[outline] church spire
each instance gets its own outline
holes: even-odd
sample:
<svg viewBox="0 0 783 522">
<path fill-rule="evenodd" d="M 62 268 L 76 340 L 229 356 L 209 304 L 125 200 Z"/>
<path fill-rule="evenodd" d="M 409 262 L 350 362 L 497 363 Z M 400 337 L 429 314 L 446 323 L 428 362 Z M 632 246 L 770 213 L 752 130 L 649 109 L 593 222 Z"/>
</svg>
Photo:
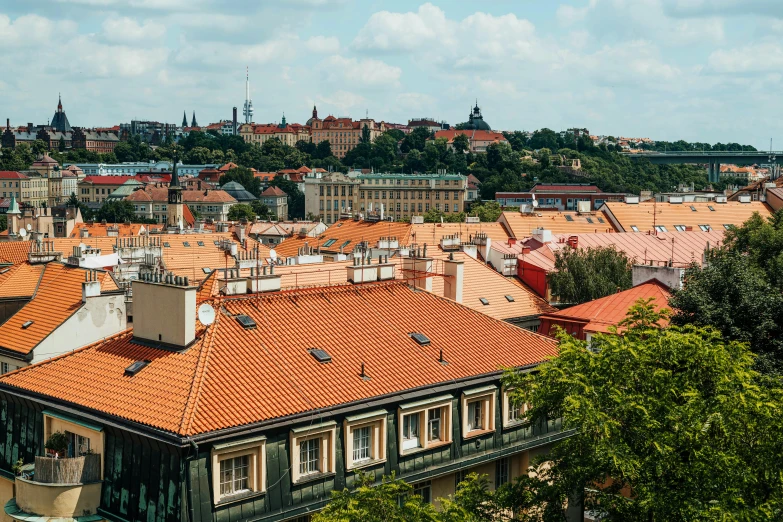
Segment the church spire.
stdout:
<svg viewBox="0 0 783 522">
<path fill-rule="evenodd" d="M 196 127 L 198 126 L 195 114 L 195 111 L 193 111 L 192 123 L 191 124 L 192 127 Z"/>
<path fill-rule="evenodd" d="M 184 128 L 188 126 L 187 118 L 186 113 L 187 112 L 183 111 L 183 118 L 182 127 Z"/>
<path fill-rule="evenodd" d="M 61 99 L 61 93 L 58 93 L 58 103 L 57 110 L 58 112 L 62 112 L 63 111 Z"/>
</svg>

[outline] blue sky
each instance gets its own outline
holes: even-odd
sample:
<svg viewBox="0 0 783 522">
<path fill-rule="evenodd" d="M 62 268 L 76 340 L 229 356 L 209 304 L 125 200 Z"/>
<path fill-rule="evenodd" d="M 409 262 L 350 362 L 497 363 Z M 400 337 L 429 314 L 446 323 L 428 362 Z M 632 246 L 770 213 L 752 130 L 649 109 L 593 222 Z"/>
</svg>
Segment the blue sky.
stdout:
<svg viewBox="0 0 783 522">
<path fill-rule="evenodd" d="M 11 118 L 12 124 L 43 123 L 53 114 L 59 91 L 72 125 L 107 126 L 137 118 L 180 123 L 183 110 L 195 111 L 200 124 L 230 118 L 232 106 L 243 106 L 245 66 L 249 66 L 256 122 L 278 122 L 284 112 L 288 121 L 305 122 L 315 103 L 322 118 L 328 114 L 371 117 L 400 123 L 422 115 L 454 123 L 465 120 L 470 107 L 477 98 L 487 121 L 497 130 L 586 127 L 593 133 L 697 141 L 736 141 L 767 149 L 771 137 L 776 149 L 783 149 L 781 83 L 783 79 L 783 0 L 576 0 L 560 1 L 506 0 L 393 1 L 365 0 L 6 0 L 0 3 L 0 117 Z"/>
</svg>

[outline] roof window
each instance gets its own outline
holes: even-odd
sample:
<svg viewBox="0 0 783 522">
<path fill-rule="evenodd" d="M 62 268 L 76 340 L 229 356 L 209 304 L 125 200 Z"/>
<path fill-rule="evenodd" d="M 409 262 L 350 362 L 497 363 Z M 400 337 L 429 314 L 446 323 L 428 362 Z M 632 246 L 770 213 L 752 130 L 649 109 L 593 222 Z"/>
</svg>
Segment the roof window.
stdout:
<svg viewBox="0 0 783 522">
<path fill-rule="evenodd" d="M 205 246 L 204 242 L 203 241 L 199 241 L 198 240 L 197 245 L 201 247 Z"/>
<path fill-rule="evenodd" d="M 598 219 L 599 223 L 603 223 L 601 224 L 605 223 L 604 219 L 601 217 L 596 218 Z"/>
<path fill-rule="evenodd" d="M 696 211 L 697 211 L 696 207 L 692 205 L 691 204 L 690 209 L 695 212 Z"/>
<path fill-rule="evenodd" d="M 509 302 L 515 302 L 515 300 L 513 296 L 509 295 L 505 295 L 505 299 Z"/>
<path fill-rule="evenodd" d="M 168 242 L 164 242 L 164 247 L 168 248 L 170 247 L 170 243 Z"/>
<path fill-rule="evenodd" d="M 665 226 L 661 225 L 656 225 L 655 228 L 657 232 L 663 232 L 663 233 L 667 232 L 667 230 Z"/>
<path fill-rule="evenodd" d="M 256 328 L 256 322 L 250 317 L 246 315 L 238 315 L 234 318 L 242 325 L 244 329 L 252 329 Z"/>
<path fill-rule="evenodd" d="M 220 243 L 219 240 L 214 240 L 214 244 L 215 246 L 219 246 Z"/>
<path fill-rule="evenodd" d="M 591 224 L 593 224 L 593 221 L 591 217 L 586 217 L 586 221 Z"/>
<path fill-rule="evenodd" d="M 212 271 L 212 269 L 208 267 L 203 267 L 202 270 L 205 274 L 210 274 Z"/>
<path fill-rule="evenodd" d="M 190 247 L 190 243 L 186 241 L 184 243 L 183 241 L 183 246 L 188 248 Z"/>
<path fill-rule="evenodd" d="M 430 341 L 428 337 L 421 333 L 415 332 L 413 332 L 409 334 L 412 339 L 420 345 L 425 346 L 430 344 Z"/>
<path fill-rule="evenodd" d="M 705 232 L 709 232 L 711 229 L 710 225 L 705 225 L 702 224 L 698 225 L 701 230 Z"/>
<path fill-rule="evenodd" d="M 126 376 L 133 376 L 135 375 L 148 365 L 152 361 L 146 360 L 140 360 L 142 361 L 137 361 L 132 364 L 126 368 L 124 372 Z"/>
<path fill-rule="evenodd" d="M 633 232 L 639 232 L 639 230 L 637 226 L 633 225 L 631 225 L 631 228 Z"/>
<path fill-rule="evenodd" d="M 323 247 L 329 247 L 337 241 L 336 239 L 328 239 L 323 245 Z"/>
<path fill-rule="evenodd" d="M 325 350 L 318 348 L 312 348 L 307 351 L 316 359 L 316 361 L 323 364 L 331 362 L 331 356 Z"/>
<path fill-rule="evenodd" d="M 734 225 L 732 224 L 725 224 L 723 225 L 726 230 L 730 230 L 734 228 Z"/>
<path fill-rule="evenodd" d="M 482 297 L 479 299 L 483 306 L 484 305 L 489 305 L 489 301 L 485 298 Z"/>
<path fill-rule="evenodd" d="M 566 221 L 572 222 L 573 221 L 573 217 L 571 215 L 567 214 L 565 216 Z"/>
<path fill-rule="evenodd" d="M 708 205 L 708 208 L 709 210 L 714 212 L 715 210 L 715 209 L 712 205 Z"/>
<path fill-rule="evenodd" d="M 23 329 L 26 329 L 30 327 L 34 322 L 33 320 L 29 320 L 25 322 L 21 325 L 22 330 Z"/>
<path fill-rule="evenodd" d="M 686 226 L 684 225 L 674 225 L 675 229 L 680 232 L 682 232 L 686 231 Z"/>
</svg>

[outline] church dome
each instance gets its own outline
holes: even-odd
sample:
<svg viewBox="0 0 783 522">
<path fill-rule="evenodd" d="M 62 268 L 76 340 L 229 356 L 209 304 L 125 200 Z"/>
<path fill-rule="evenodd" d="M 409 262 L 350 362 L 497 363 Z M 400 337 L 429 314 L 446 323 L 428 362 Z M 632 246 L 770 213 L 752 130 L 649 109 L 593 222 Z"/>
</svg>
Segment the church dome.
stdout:
<svg viewBox="0 0 783 522">
<path fill-rule="evenodd" d="M 490 131 L 492 130 L 490 126 L 483 118 L 483 117 L 480 109 L 476 101 L 476 104 L 469 115 L 469 120 L 462 125 L 465 130 L 483 130 Z"/>
<path fill-rule="evenodd" d="M 254 195 L 245 189 L 242 185 L 235 181 L 231 181 L 221 186 L 220 189 L 226 192 L 239 202 L 241 203 L 253 201 L 257 199 Z"/>
</svg>

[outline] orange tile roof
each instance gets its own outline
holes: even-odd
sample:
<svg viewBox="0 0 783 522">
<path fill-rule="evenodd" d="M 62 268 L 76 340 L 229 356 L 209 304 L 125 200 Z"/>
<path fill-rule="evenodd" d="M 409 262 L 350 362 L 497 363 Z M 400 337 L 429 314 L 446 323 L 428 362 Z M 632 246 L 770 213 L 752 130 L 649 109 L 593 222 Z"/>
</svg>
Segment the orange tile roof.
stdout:
<svg viewBox="0 0 783 522">
<path fill-rule="evenodd" d="M 757 201 L 746 203 L 730 201 L 726 203 L 702 202 L 685 202 L 680 204 L 664 203 L 656 203 L 651 201 L 634 204 L 627 204 L 623 202 L 608 202 L 602 207 L 608 219 L 614 222 L 619 231 L 632 232 L 634 225 L 641 232 L 654 231 L 654 225 L 666 227 L 667 231 L 675 231 L 675 225 L 691 226 L 694 230 L 699 230 L 699 225 L 708 225 L 715 230 L 724 230 L 724 225 L 741 225 L 757 211 L 764 218 L 772 216 L 770 209 L 765 203 Z"/>
<path fill-rule="evenodd" d="M 344 253 L 350 253 L 359 242 L 367 241 L 370 247 L 375 247 L 380 237 L 397 237 L 401 245 L 408 245 L 410 238 L 411 227 L 410 223 L 357 221 L 345 219 L 332 224 L 319 238 L 305 237 L 307 238 L 292 237 L 284 241 L 275 247 L 277 254 L 282 257 L 296 256 L 299 248 L 304 246 L 305 242 L 316 250 L 320 244 L 322 253 L 338 253 L 341 245 L 348 241 L 350 242 L 344 247 Z M 332 239 L 336 239 L 328 248 L 322 245 Z"/>
<path fill-rule="evenodd" d="M 0 299 L 14 297 L 31 297 L 35 292 L 39 284 L 43 273 L 44 265 L 32 265 L 28 263 L 23 263 L 0 270 Z"/>
<path fill-rule="evenodd" d="M 510 236 L 517 239 L 522 239 L 531 236 L 534 229 L 543 228 L 556 233 L 581 233 L 612 232 L 616 229 L 601 211 L 590 214 L 581 214 L 573 212 L 542 211 L 535 213 L 503 212 L 498 220 L 508 231 Z M 594 222 L 589 223 L 588 218 Z M 600 222 L 599 218 L 605 222 Z"/>
<path fill-rule="evenodd" d="M 442 238 L 458 234 L 462 242 L 468 242 L 471 236 L 475 236 L 476 233 L 485 233 L 493 241 L 507 241 L 509 236 L 501 223 L 497 222 L 490 222 L 486 223 L 435 223 L 411 224 L 410 242 L 420 244 L 439 245 Z"/>
<path fill-rule="evenodd" d="M 497 372 L 503 368 L 536 364 L 557 354 L 555 341 L 483 315 L 461 305 L 426 292 L 415 292 L 400 282 L 269 294 L 258 298 L 224 298 L 213 303 L 220 312 L 210 329 L 197 328 L 198 340 L 182 354 L 135 344 L 129 331 L 72 353 L 2 376 L 0 383 L 184 436 L 194 435 L 302 413 L 306 413 L 409 390 Z M 312 347 L 324 348 L 332 357 L 330 364 L 319 364 L 306 350 Z M 125 369 L 136 360 L 150 360 L 150 364 L 133 377 L 124 376 Z M 260 327 L 247 331 L 233 318 L 238 314 L 248 314 Z M 408 336 L 411 331 L 424 333 L 432 343 L 421 347 Z M 291 329 L 290 317 L 307 317 Z M 358 376 L 362 362 L 370 380 Z M 438 363 L 440 349 L 449 365 Z"/>
<path fill-rule="evenodd" d="M 116 228 L 120 237 L 140 236 L 147 227 L 142 224 L 131 224 L 121 223 L 113 224 L 91 223 L 82 223 L 75 226 L 69 237 L 76 238 L 80 237 L 81 230 L 86 229 L 91 237 L 109 237 L 108 228 Z"/>
<path fill-rule="evenodd" d="M 82 306 L 82 283 L 85 279 L 85 269 L 72 267 L 59 263 L 47 263 L 44 268 L 40 282 L 33 298 L 0 326 L 0 348 L 26 355 Z M 98 273 L 103 291 L 117 290 L 116 284 L 107 271 Z M 28 327 L 23 329 L 22 325 L 29 320 L 34 322 Z"/>
<path fill-rule="evenodd" d="M 204 272 L 203 268 L 214 270 L 225 268 L 227 262 L 230 268 L 235 267 L 235 259 L 226 257 L 225 252 L 213 243 L 222 239 L 231 239 L 237 242 L 231 233 L 212 233 L 210 234 L 174 234 L 161 236 L 161 243 L 168 243 L 170 247 L 163 246 L 163 259 L 164 267 L 178 276 L 187 277 L 195 284 L 205 279 L 208 274 Z M 269 257 L 269 247 L 247 237 L 246 250 L 239 245 L 238 251 L 245 253 L 251 252 L 258 246 L 261 258 L 265 259 Z M 203 246 L 198 244 L 203 241 Z M 190 245 L 185 247 L 186 242 Z"/>
<path fill-rule="evenodd" d="M 640 299 L 654 298 L 653 305 L 657 311 L 667 307 L 671 293 L 663 284 L 653 280 L 624 291 L 602 298 L 571 307 L 552 314 L 542 315 L 542 319 L 547 318 L 556 323 L 558 319 L 565 320 L 574 320 L 587 323 L 584 328 L 585 332 L 598 333 L 609 333 L 609 327 L 615 326 L 625 318 L 629 309 Z M 663 326 L 668 325 L 668 321 L 663 321 L 659 324 Z"/>
<path fill-rule="evenodd" d="M 28 254 L 30 251 L 31 243 L 27 241 L 2 241 L 0 244 L 0 264 L 11 264 L 13 265 L 22 263 L 28 260 Z"/>
<path fill-rule="evenodd" d="M 113 252 L 113 247 L 116 242 L 116 238 L 112 237 L 102 237 L 76 238 L 73 237 L 69 238 L 55 238 L 45 240 L 52 242 L 54 246 L 54 251 L 62 252 L 64 259 L 72 253 L 73 247 L 82 244 L 91 248 L 101 249 L 103 254 L 108 254 Z M 28 261 L 28 255 L 33 244 L 33 241 L 5 241 L 0 243 L 0 264 L 19 264 Z"/>
</svg>

